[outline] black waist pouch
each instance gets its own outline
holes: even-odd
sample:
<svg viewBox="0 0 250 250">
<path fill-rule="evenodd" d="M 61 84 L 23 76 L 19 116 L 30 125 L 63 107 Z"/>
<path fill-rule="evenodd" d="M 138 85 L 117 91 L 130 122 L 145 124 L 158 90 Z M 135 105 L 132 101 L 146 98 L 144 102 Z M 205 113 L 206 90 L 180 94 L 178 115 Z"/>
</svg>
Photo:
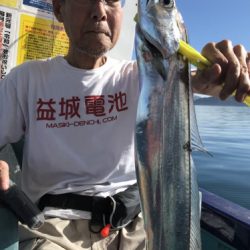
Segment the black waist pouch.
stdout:
<svg viewBox="0 0 250 250">
<path fill-rule="evenodd" d="M 106 197 L 105 199 L 94 199 L 92 206 L 92 218 L 90 224 L 91 231 L 95 231 L 93 227 L 97 226 L 110 224 L 112 229 L 118 229 L 127 225 L 141 212 L 139 192 L 137 184 L 134 184 L 122 192 L 118 193 L 113 196 Z"/>
</svg>

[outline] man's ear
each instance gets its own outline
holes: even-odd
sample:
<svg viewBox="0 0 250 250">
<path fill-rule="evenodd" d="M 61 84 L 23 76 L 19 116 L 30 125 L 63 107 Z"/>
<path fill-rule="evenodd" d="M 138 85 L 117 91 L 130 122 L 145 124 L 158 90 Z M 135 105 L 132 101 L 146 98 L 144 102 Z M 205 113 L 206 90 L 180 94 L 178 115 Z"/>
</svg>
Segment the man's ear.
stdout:
<svg viewBox="0 0 250 250">
<path fill-rule="evenodd" d="M 66 0 L 52 0 L 53 6 L 53 11 L 55 16 L 59 22 L 63 22 L 62 13 L 62 8 L 64 4 L 64 1 Z"/>
</svg>

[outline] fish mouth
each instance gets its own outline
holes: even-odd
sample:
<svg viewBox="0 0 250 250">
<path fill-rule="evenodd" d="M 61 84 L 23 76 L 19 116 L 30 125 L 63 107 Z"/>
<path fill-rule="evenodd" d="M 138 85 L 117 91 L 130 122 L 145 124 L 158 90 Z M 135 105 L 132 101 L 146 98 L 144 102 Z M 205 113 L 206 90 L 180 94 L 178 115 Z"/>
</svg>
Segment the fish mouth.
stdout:
<svg viewBox="0 0 250 250">
<path fill-rule="evenodd" d="M 147 0 L 146 3 L 140 0 L 140 5 L 139 20 L 138 25 L 145 38 L 150 45 L 151 49 L 153 46 L 154 50 L 159 52 L 164 59 L 167 59 L 177 51 L 179 47 L 180 34 L 176 18 L 176 14 L 177 12 L 175 0 Z M 168 32 L 166 35 L 166 30 Z"/>
<path fill-rule="evenodd" d="M 151 50 L 154 51 L 155 56 L 159 56 L 165 59 L 169 57 L 169 53 L 170 54 L 168 50 L 161 45 L 161 43 L 155 40 L 151 39 L 151 37 L 149 37 L 147 41 L 149 47 L 151 47 Z"/>
<path fill-rule="evenodd" d="M 170 57 L 173 53 L 171 50 L 171 46 L 165 47 L 161 40 L 159 40 L 155 39 L 148 34 L 146 33 L 144 33 L 145 39 L 145 43 L 147 43 L 147 45 L 151 50 L 156 57 L 161 57 L 162 59 L 166 59 Z M 178 41 L 175 42 L 178 43 Z"/>
</svg>

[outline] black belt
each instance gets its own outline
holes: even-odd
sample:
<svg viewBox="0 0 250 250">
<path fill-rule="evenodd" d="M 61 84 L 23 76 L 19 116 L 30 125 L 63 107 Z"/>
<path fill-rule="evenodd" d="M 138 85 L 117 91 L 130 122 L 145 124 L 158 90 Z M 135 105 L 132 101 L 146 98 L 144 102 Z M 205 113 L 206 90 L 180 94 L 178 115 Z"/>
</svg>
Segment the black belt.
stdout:
<svg viewBox="0 0 250 250">
<path fill-rule="evenodd" d="M 101 230 L 107 223 L 107 221 L 112 210 L 112 206 L 113 206 L 111 198 L 106 198 L 95 196 L 89 196 L 79 195 L 71 193 L 67 193 L 65 194 L 54 195 L 50 194 L 44 194 L 39 201 L 38 206 L 42 211 L 46 207 L 52 207 L 64 209 L 73 209 L 92 212 L 92 214 L 89 226 L 91 231 L 96 233 L 101 231 Z"/>
<path fill-rule="evenodd" d="M 105 207 L 111 203 L 106 198 L 95 196 L 96 197 L 91 196 L 79 195 L 71 193 L 67 193 L 65 194 L 60 194 L 56 195 L 52 194 L 46 194 L 39 199 L 38 207 L 42 210 L 46 207 L 54 207 L 64 209 L 73 209 L 92 212 L 93 211 L 93 207 L 97 202 L 102 208 L 102 210 L 106 211 Z"/>
<path fill-rule="evenodd" d="M 99 196 L 90 196 L 80 195 L 72 193 L 60 194 L 56 195 L 50 194 L 46 194 L 42 196 L 37 206 L 42 210 L 46 207 L 52 207 L 64 209 L 73 209 L 77 210 L 88 211 L 92 213 L 90 224 L 91 231 L 93 231 L 92 228 L 97 225 L 102 227 L 109 224 L 114 228 L 118 229 L 126 225 L 132 221 L 136 217 L 140 211 L 140 203 L 138 187 L 134 184 L 122 192 L 118 193 L 113 196 L 104 198 Z"/>
</svg>

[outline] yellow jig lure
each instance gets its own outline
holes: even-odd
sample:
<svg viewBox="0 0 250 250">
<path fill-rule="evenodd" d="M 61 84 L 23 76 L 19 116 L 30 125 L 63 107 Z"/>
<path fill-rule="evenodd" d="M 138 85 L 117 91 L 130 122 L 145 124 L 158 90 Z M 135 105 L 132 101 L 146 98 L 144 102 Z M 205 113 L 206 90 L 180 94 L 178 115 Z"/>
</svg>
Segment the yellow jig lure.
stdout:
<svg viewBox="0 0 250 250">
<path fill-rule="evenodd" d="M 202 70 L 211 65 L 211 63 L 203 56 L 196 50 L 188 44 L 182 40 L 180 40 L 178 53 L 179 52 L 182 55 L 187 58 L 190 63 L 198 68 L 198 69 Z M 245 98 L 244 102 L 246 105 L 250 107 L 250 97 L 249 95 Z M 235 95 L 235 92 L 232 94 Z"/>
</svg>

